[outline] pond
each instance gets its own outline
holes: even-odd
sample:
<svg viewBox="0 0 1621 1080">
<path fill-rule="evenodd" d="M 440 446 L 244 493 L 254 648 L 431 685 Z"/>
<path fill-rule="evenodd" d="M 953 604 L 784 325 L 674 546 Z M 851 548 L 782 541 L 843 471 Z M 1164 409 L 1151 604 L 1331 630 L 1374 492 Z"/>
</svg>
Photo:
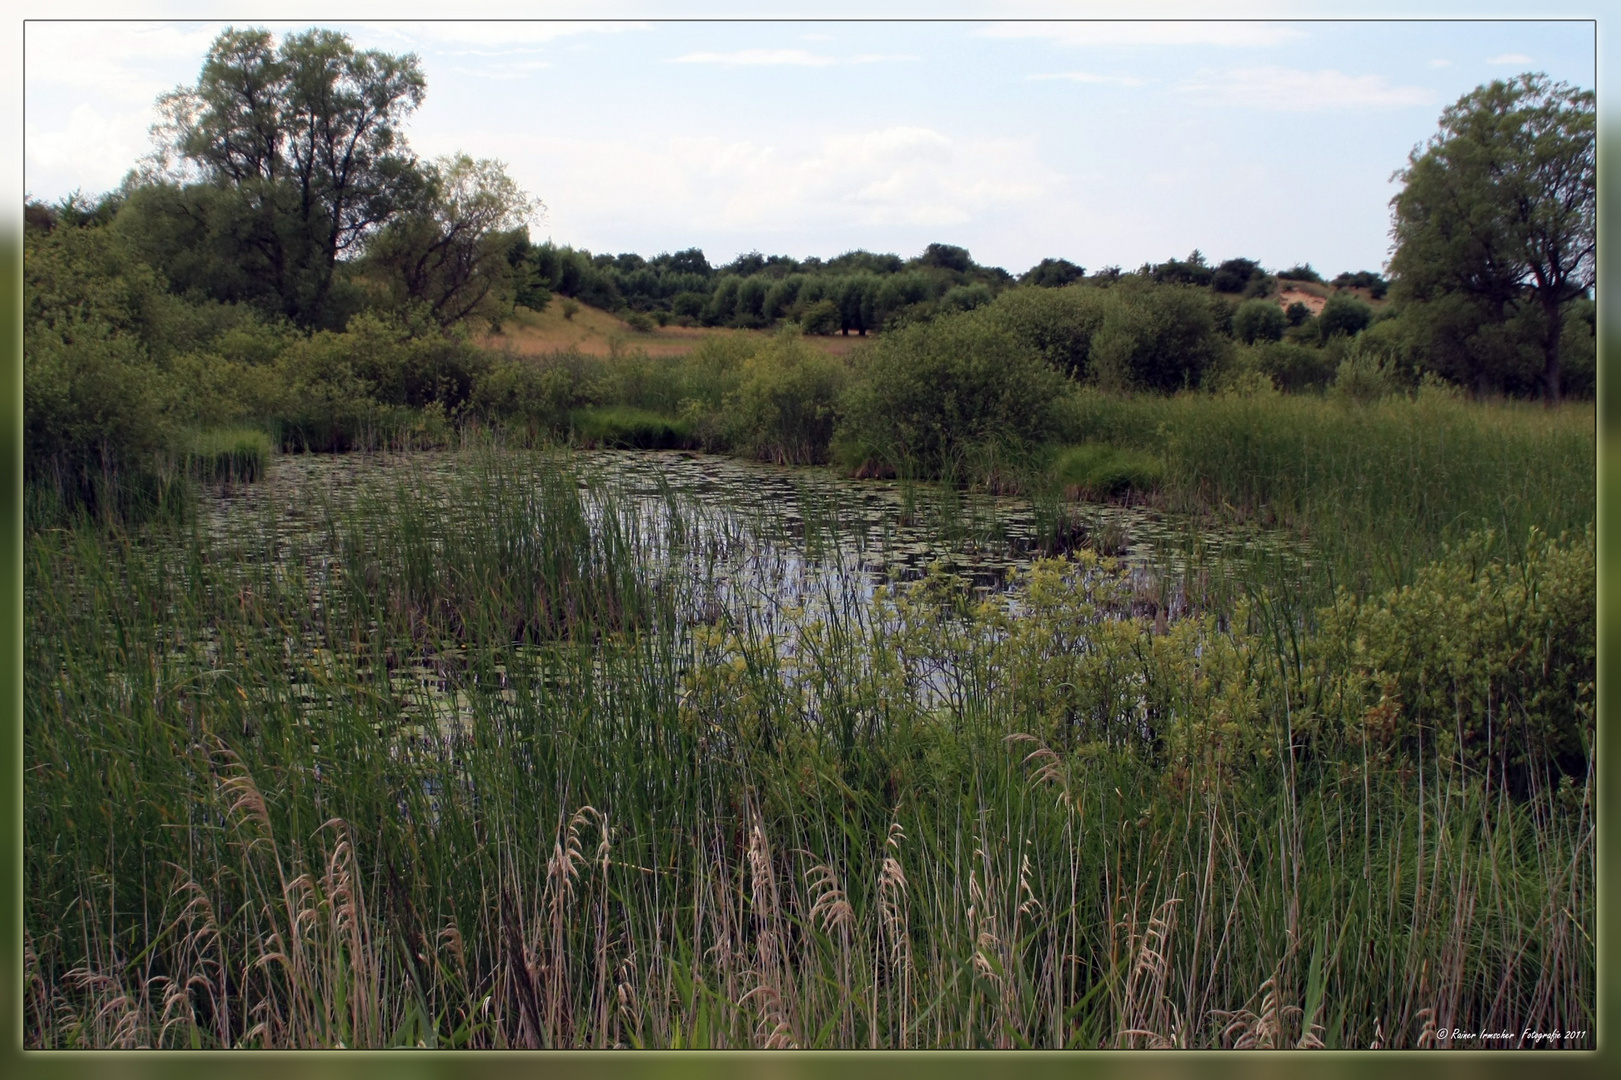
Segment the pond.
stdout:
<svg viewBox="0 0 1621 1080">
<path fill-rule="evenodd" d="M 1265 563 L 1269 581 L 1299 581 L 1310 564 L 1304 544 L 1280 531 L 1251 527 L 1217 529 L 1151 506 L 992 495 L 898 480 L 852 479 L 829 468 L 789 467 L 685 451 L 588 450 L 568 452 L 499 451 L 518 472 L 562 467 L 588 492 L 611 494 L 620 511 L 630 507 L 650 570 L 682 576 L 692 617 L 714 621 L 716 605 L 735 614 L 743 603 L 756 613 L 836 597 L 842 603 L 863 602 L 877 586 L 919 579 L 934 567 L 959 576 L 981 593 L 1000 592 L 1037 558 L 1084 546 L 1121 560 L 1146 610 L 1181 614 L 1190 606 L 1187 587 L 1199 574 L 1245 561 Z M 256 528 L 273 530 L 279 551 L 291 543 L 319 556 L 328 544 L 328 522 L 335 513 L 366 505 L 368 497 L 405 485 L 424 500 L 441 501 L 476 457 L 465 452 L 419 451 L 399 454 L 277 455 L 262 483 L 216 490 L 204 498 L 203 527 L 218 538 L 239 537 Z M 682 545 L 671 545 L 672 531 L 690 533 Z"/>
</svg>

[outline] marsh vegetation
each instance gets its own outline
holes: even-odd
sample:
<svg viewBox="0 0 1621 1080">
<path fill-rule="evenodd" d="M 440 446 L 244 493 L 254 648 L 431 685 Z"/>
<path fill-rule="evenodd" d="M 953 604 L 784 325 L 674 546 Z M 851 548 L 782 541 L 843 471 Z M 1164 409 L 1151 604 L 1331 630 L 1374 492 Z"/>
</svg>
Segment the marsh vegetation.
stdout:
<svg viewBox="0 0 1621 1080">
<path fill-rule="evenodd" d="M 1478 296 L 1465 266 L 1422 261 L 1448 223 L 1425 217 L 1473 106 L 1460 101 L 1398 210 L 1411 245 L 1398 278 L 1189 258 L 1095 272 L 1049 258 L 1018 279 L 940 243 L 909 260 L 857 251 L 825 262 L 747 255 L 717 270 L 695 249 L 643 261 L 527 244 L 528 200 L 492 161 L 411 159 L 395 128 L 424 92 L 413 58 L 357 54 L 340 34 L 224 34 L 197 85 L 165 98 L 196 176 L 140 175 L 105 199 L 29 206 L 25 250 L 24 1039 L 34 1047 L 1449 1047 L 1452 1031 L 1593 1030 L 1596 1009 L 1594 332 L 1581 249 L 1553 301 L 1504 276 Z M 358 188 L 321 192 L 343 250 L 317 245 L 277 161 L 217 161 L 233 80 L 268 79 L 289 125 L 324 107 L 298 90 L 308 66 L 373 85 L 386 114 Z M 604 349 L 519 350 L 501 332 L 556 296 L 569 325 L 626 322 Z M 1579 142 L 1582 98 L 1523 78 L 1491 99 L 1570 105 Z M 638 346 L 672 324 L 688 335 L 680 349 Z"/>
</svg>

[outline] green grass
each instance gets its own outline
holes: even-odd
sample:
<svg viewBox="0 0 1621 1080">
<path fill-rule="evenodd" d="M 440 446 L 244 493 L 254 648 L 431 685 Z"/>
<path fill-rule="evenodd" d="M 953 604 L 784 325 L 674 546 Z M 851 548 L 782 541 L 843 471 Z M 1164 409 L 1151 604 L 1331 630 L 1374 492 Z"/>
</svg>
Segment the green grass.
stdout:
<svg viewBox="0 0 1621 1080">
<path fill-rule="evenodd" d="M 575 410 L 569 420 L 573 441 L 585 447 L 612 447 L 646 449 L 661 449 L 682 447 L 692 444 L 692 426 L 684 420 L 668 417 L 643 409 L 625 406 L 610 406 Z"/>
<path fill-rule="evenodd" d="M 1150 454 L 1121 449 L 1101 443 L 1063 448 L 1058 454 L 1051 469 L 1052 478 L 1072 498 L 1116 498 L 1133 491 L 1141 493 L 1155 490 L 1163 480 L 1165 471 L 1162 463 Z"/>
<path fill-rule="evenodd" d="M 1593 1027 L 1596 907 L 1591 773 L 1528 769 L 1517 788 L 1437 742 L 1430 712 L 1386 730 L 1374 659 L 1361 683 L 1334 682 L 1328 646 L 1263 617 L 1136 619 L 1131 578 L 1092 558 L 1038 565 L 1012 607 L 977 601 L 946 577 L 795 623 L 737 615 L 691 625 L 675 616 L 679 585 L 654 569 L 707 542 L 697 507 L 667 499 L 676 527 L 648 530 L 616 490 L 580 485 L 559 461 L 484 457 L 318 509 L 315 528 L 279 528 L 276 508 L 223 538 L 181 526 L 39 530 L 27 536 L 24 842 L 25 1039 L 30 1046 L 801 1046 L 1428 1045 L 1446 1028 Z M 1579 541 L 1522 562 L 1580 591 Z M 1519 581 L 1456 571 L 1439 577 L 1444 592 Z M 1553 588 L 1533 577 L 1516 597 Z"/>
<path fill-rule="evenodd" d="M 1509 556 L 1534 526 L 1550 534 L 1581 530 L 1595 519 L 1595 418 L 1592 403 L 1572 403 L 1553 410 L 1523 402 L 1473 402 L 1433 392 L 1357 405 L 1307 396 L 1268 394 L 1245 397 L 1190 394 L 1167 398 L 1080 393 L 1070 404 L 1069 435 L 1158 456 L 1166 463 L 1161 493 L 1166 506 L 1217 522 L 1286 527 L 1313 547 L 1317 577 L 1310 603 L 1323 603 L 1337 584 L 1362 592 L 1410 582 L 1417 569 L 1441 557 L 1444 547 L 1482 529 L 1494 531 L 1500 556 Z"/>
<path fill-rule="evenodd" d="M 262 430 L 246 428 L 228 428 L 204 431 L 194 435 L 187 445 L 187 471 L 201 479 L 222 482 L 249 482 L 259 479 L 266 472 L 273 449 L 271 437 Z"/>
</svg>

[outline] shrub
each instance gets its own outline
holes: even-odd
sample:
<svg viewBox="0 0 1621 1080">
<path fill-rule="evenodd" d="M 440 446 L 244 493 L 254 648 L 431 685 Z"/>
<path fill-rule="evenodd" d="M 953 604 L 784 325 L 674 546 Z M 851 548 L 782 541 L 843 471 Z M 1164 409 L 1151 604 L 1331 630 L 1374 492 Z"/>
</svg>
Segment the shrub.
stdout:
<svg viewBox="0 0 1621 1080">
<path fill-rule="evenodd" d="M 1335 397 L 1359 403 L 1365 403 L 1386 397 L 1402 389 L 1399 379 L 1387 355 L 1359 340 L 1339 352 L 1342 357 L 1337 363 L 1331 391 Z M 1331 359 L 1335 354 L 1335 350 L 1323 349 L 1324 356 Z"/>
<path fill-rule="evenodd" d="M 1367 288 L 1373 299 L 1381 299 L 1387 294 L 1389 283 L 1380 275 L 1371 271 L 1361 271 L 1357 272 L 1342 272 L 1333 279 L 1332 284 L 1338 288 Z"/>
<path fill-rule="evenodd" d="M 24 351 L 24 388 L 25 470 L 32 478 L 54 473 L 59 483 L 77 483 L 90 474 L 145 469 L 152 457 L 170 447 L 175 431 L 165 404 L 174 394 L 165 377 L 150 362 L 142 345 L 132 336 L 118 333 L 104 322 L 94 319 L 81 322 L 62 321 L 49 330 L 31 326 Z"/>
<path fill-rule="evenodd" d="M 1307 263 L 1297 265 L 1288 269 L 1278 271 L 1276 276 L 1281 279 L 1295 281 L 1303 281 L 1318 284 L 1323 284 L 1323 278 Z"/>
<path fill-rule="evenodd" d="M 572 320 L 579 311 L 581 307 L 580 303 L 571 297 L 565 297 L 562 301 L 560 307 L 561 312 L 565 320 Z"/>
<path fill-rule="evenodd" d="M 1328 299 L 1317 318 L 1317 324 L 1320 338 L 1325 341 L 1338 334 L 1354 336 L 1368 326 L 1372 316 L 1372 310 L 1365 302 L 1345 294 L 1336 294 Z"/>
<path fill-rule="evenodd" d="M 634 331 L 640 333 L 651 333 L 654 328 L 654 319 L 645 312 L 637 311 L 628 311 L 624 317 L 625 323 Z"/>
<path fill-rule="evenodd" d="M 729 402 L 728 414 L 732 429 L 732 444 L 757 457 L 783 464 L 808 464 L 826 461 L 835 425 L 837 404 L 846 382 L 846 370 L 839 361 L 793 336 L 780 334 L 743 362 L 741 384 Z"/>
<path fill-rule="evenodd" d="M 1221 358 L 1224 343 L 1217 331 L 1208 293 L 1195 287 L 1162 287 L 1113 290 L 1118 302 L 1110 305 L 1092 343 L 1093 378 L 1106 388 L 1134 388 L 1168 392 L 1198 385 L 1205 371 Z"/>
<path fill-rule="evenodd" d="M 1291 303 L 1284 312 L 1288 327 L 1298 327 L 1313 318 L 1310 307 L 1303 302 L 1298 300 Z"/>
<path fill-rule="evenodd" d="M 982 283 L 976 283 L 971 285 L 960 285 L 952 287 L 942 297 L 940 302 L 943 309 L 950 311 L 968 311 L 990 303 L 995 297 L 988 286 Z"/>
<path fill-rule="evenodd" d="M 1321 349 L 1290 341 L 1278 341 L 1262 345 L 1256 352 L 1256 368 L 1268 376 L 1279 390 L 1294 392 L 1325 389 L 1335 378 L 1335 361 Z"/>
<path fill-rule="evenodd" d="M 1277 341 L 1282 338 L 1287 322 L 1284 312 L 1277 304 L 1261 299 L 1250 299 L 1239 305 L 1233 315 L 1232 326 L 1233 336 L 1247 345 L 1259 341 Z"/>
<path fill-rule="evenodd" d="M 1585 769 L 1593 736 L 1596 622 L 1595 537 L 1590 527 L 1584 535 L 1553 540 L 1533 529 L 1514 563 L 1489 557 L 1494 545 L 1491 533 L 1477 534 L 1447 551 L 1441 560 L 1419 570 L 1413 584 L 1362 601 L 1342 590 L 1334 604 L 1322 612 L 1314 669 L 1323 686 L 1324 714 L 1338 721 L 1333 735 L 1372 750 L 1444 758 L 1456 754 L 1478 770 L 1507 776 L 1512 786 L 1523 788 L 1533 771 L 1549 766 L 1573 773 Z"/>
<path fill-rule="evenodd" d="M 824 298 L 810 305 L 801 316 L 801 326 L 804 334 L 831 335 L 840 329 L 840 318 L 839 307 L 833 300 Z"/>
<path fill-rule="evenodd" d="M 689 290 L 676 293 L 671 300 L 671 312 L 678 316 L 684 316 L 695 319 L 701 317 L 708 297 L 703 293 Z"/>
<path fill-rule="evenodd" d="M 1211 287 L 1219 292 L 1232 293 L 1243 293 L 1254 279 L 1260 278 L 1264 280 L 1265 275 L 1257 262 L 1243 258 L 1225 260 L 1216 268 L 1211 278 Z"/>
<path fill-rule="evenodd" d="M 519 424 L 533 434 L 566 429 L 570 411 L 585 403 L 584 381 L 584 359 L 576 354 L 560 354 L 546 359 L 525 357 L 508 353 L 495 355 L 488 369 L 475 387 L 472 408 L 488 420 Z"/>
<path fill-rule="evenodd" d="M 976 313 L 946 316 L 884 335 L 862 359 L 861 378 L 846 396 L 838 436 L 841 458 L 853 466 L 871 458 L 912 476 L 962 475 L 976 455 L 1045 441 L 1055 427 L 1055 402 L 1063 392 L 1064 378 L 1012 335 Z"/>
<path fill-rule="evenodd" d="M 1262 272 L 1252 276 L 1241 292 L 1244 299 L 1248 299 L 1268 297 L 1272 292 L 1276 283 L 1272 277 Z"/>
<path fill-rule="evenodd" d="M 1019 284 L 1050 288 L 1062 287 L 1085 277 L 1084 268 L 1061 258 L 1046 258 L 1019 278 Z"/>
<path fill-rule="evenodd" d="M 1081 286 L 1062 288 L 1018 288 L 1006 291 L 984 310 L 983 317 L 1041 356 L 1049 365 L 1073 378 L 1084 378 L 1088 374 L 1092 340 L 1110 307 L 1119 302 L 1110 291 Z"/>
</svg>

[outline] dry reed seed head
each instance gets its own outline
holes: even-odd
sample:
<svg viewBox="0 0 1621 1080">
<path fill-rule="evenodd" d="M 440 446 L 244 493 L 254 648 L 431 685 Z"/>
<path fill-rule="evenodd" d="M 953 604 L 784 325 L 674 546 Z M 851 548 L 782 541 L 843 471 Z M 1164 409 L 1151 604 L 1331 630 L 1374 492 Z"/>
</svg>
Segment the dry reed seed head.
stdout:
<svg viewBox="0 0 1621 1080">
<path fill-rule="evenodd" d="M 854 926 L 853 909 L 839 884 L 836 871 L 829 864 L 816 864 L 806 873 L 813 900 L 810 911 L 813 922 L 818 922 L 826 933 L 849 932 Z"/>
<path fill-rule="evenodd" d="M 1017 910 L 1019 914 L 1033 919 L 1045 909 L 1037 898 L 1030 881 L 1032 870 L 1028 851 L 1022 855 L 1019 879 L 1019 894 L 1024 897 Z"/>
<path fill-rule="evenodd" d="M 465 955 L 463 935 L 455 924 L 450 922 L 436 936 L 441 949 L 448 951 L 459 969 L 465 970 Z"/>
</svg>

